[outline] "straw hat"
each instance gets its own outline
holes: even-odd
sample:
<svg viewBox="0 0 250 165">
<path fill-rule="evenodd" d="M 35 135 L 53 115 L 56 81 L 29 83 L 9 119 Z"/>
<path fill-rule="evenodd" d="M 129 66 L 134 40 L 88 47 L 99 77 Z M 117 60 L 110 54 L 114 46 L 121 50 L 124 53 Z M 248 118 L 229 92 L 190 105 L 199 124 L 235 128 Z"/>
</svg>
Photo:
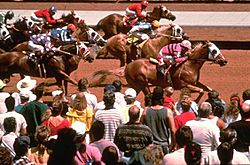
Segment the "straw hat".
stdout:
<svg viewBox="0 0 250 165">
<path fill-rule="evenodd" d="M 6 85 L 0 78 L 0 89 L 4 88 Z"/>
<path fill-rule="evenodd" d="M 26 90 L 32 90 L 36 85 L 36 80 L 33 80 L 29 77 L 31 76 L 25 76 L 25 78 L 19 81 L 16 86 L 19 91 Z"/>
</svg>

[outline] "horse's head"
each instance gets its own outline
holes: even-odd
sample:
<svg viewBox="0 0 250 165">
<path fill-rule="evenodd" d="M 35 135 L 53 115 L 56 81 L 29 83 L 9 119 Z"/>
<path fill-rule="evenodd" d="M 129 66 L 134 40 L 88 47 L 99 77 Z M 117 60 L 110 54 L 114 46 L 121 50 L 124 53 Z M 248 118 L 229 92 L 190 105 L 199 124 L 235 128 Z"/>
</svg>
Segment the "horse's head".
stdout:
<svg viewBox="0 0 250 165">
<path fill-rule="evenodd" d="M 76 24 L 78 23 L 79 19 L 80 18 L 76 17 L 76 13 L 73 11 L 72 11 L 67 15 L 63 14 L 61 17 L 61 20 L 62 18 L 64 23 L 68 23 L 69 25 L 69 23 Z"/>
<path fill-rule="evenodd" d="M 79 53 L 82 59 L 91 63 L 94 61 L 95 57 L 95 55 L 91 53 L 90 52 L 86 45 L 82 42 L 78 42 L 77 45 L 78 43 L 78 50 L 79 48 L 78 52 L 79 50 L 78 55 Z"/>
<path fill-rule="evenodd" d="M 159 20 L 159 19 L 163 18 L 173 21 L 177 18 L 175 17 L 177 16 L 173 15 L 173 13 L 164 6 L 162 5 L 158 6 L 156 6 L 153 10 L 151 14 L 152 18 L 153 16 L 154 18 Z"/>
<path fill-rule="evenodd" d="M 172 23 L 170 25 L 172 28 L 172 36 L 178 39 L 183 40 L 183 37 L 186 33 L 184 31 L 182 27 L 181 28 L 178 24 Z"/>
<path fill-rule="evenodd" d="M 30 27 L 27 23 L 27 21 L 28 19 L 24 17 L 20 18 L 22 19 L 18 19 L 15 23 L 14 21 L 14 27 L 13 28 L 17 31 L 22 31 L 20 32 L 27 31 L 31 28 L 28 27 Z"/>
</svg>

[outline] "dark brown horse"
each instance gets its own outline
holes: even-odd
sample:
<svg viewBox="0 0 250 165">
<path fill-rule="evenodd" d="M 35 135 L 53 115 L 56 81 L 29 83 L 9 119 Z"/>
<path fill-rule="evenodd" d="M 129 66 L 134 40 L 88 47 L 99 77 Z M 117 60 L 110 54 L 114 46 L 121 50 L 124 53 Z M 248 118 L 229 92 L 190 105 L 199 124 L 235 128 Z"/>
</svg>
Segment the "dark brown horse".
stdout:
<svg viewBox="0 0 250 165">
<path fill-rule="evenodd" d="M 119 14 L 110 14 L 99 21 L 97 25 L 94 28 L 94 30 L 98 31 L 102 30 L 105 34 L 102 38 L 107 39 L 117 34 L 122 33 L 126 34 L 131 28 L 124 25 L 124 16 Z M 166 6 L 161 5 L 159 6 L 154 7 L 153 11 L 148 13 L 149 15 L 149 17 L 147 17 L 147 22 L 151 22 L 154 20 L 159 20 L 162 18 L 168 19 L 173 21 L 177 18 L 171 13 L 172 12 L 165 7 Z"/>
<path fill-rule="evenodd" d="M 222 66 L 227 64 L 225 57 L 221 54 L 220 50 L 216 46 L 216 45 L 210 42 L 198 43 L 190 52 L 188 60 L 180 65 L 176 67 L 172 67 L 170 73 L 172 82 L 174 89 L 178 90 L 184 87 L 188 87 L 191 91 L 203 93 L 204 92 L 212 89 L 208 87 L 199 82 L 200 70 L 203 65 L 206 61 L 211 61 Z M 146 95 L 150 93 L 149 87 L 151 83 L 154 86 L 160 86 L 165 87 L 170 85 L 167 79 L 163 77 L 160 73 L 157 72 L 156 68 L 156 64 L 152 64 L 148 59 L 141 59 L 134 61 L 126 66 L 125 71 L 125 75 L 128 85 L 135 89 L 138 93 L 141 91 Z"/>
<path fill-rule="evenodd" d="M 119 34 L 114 36 L 110 38 L 106 44 L 99 52 L 97 56 L 112 56 L 117 58 L 120 59 L 120 66 L 124 66 L 126 64 L 130 63 L 130 62 L 139 58 L 147 58 L 152 57 L 156 58 L 162 47 L 163 47 L 171 42 L 175 37 L 172 36 L 176 26 L 168 25 L 167 26 L 163 26 L 157 29 L 155 32 L 159 37 L 152 39 L 148 39 L 145 43 L 141 48 L 141 56 L 139 57 L 136 56 L 137 52 L 137 48 L 132 44 L 129 44 L 127 35 L 123 34 Z"/>
<path fill-rule="evenodd" d="M 85 48 L 82 43 L 73 43 L 75 44 L 70 44 L 62 46 L 60 50 L 56 52 L 54 56 L 47 59 L 44 63 L 44 70 L 40 64 L 41 70 L 40 71 L 39 65 L 34 63 L 29 60 L 28 55 L 24 54 L 21 52 L 7 52 L 0 54 L 0 79 L 4 80 L 5 79 L 9 79 L 13 73 L 19 73 L 25 75 L 29 75 L 35 77 L 44 77 L 48 78 L 51 77 L 56 79 L 56 84 L 61 87 L 63 81 L 64 85 L 65 92 L 67 92 L 67 84 L 68 82 L 72 83 L 76 85 L 78 83 L 70 77 L 70 73 L 78 68 L 78 65 L 81 59 L 85 60 L 89 62 L 92 62 L 94 58 L 91 54 L 84 54 Z M 41 76 L 41 71 L 42 70 L 46 71 L 46 75 L 43 72 Z"/>
</svg>

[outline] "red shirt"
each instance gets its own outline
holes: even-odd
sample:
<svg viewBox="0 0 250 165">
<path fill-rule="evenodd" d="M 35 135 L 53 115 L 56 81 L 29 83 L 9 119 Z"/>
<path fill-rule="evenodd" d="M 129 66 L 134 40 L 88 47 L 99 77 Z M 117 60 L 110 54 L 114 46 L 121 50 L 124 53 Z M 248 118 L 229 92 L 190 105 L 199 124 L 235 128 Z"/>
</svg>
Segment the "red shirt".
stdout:
<svg viewBox="0 0 250 165">
<path fill-rule="evenodd" d="M 70 126 L 70 122 L 66 119 L 64 119 L 60 124 L 56 126 L 54 124 L 53 126 L 53 121 L 49 120 L 44 120 L 43 125 L 45 125 L 49 127 L 50 127 L 51 132 L 50 136 L 52 136 L 57 135 L 58 131 L 59 130 L 66 127 L 67 128 L 71 127 Z"/>
<path fill-rule="evenodd" d="M 53 18 L 53 17 L 50 13 L 48 9 L 44 10 L 39 10 L 34 13 L 37 17 L 40 17 L 46 19 L 46 20 L 49 24 L 53 24 L 57 23 L 57 20 Z"/>
<path fill-rule="evenodd" d="M 143 11 L 142 7 L 143 6 L 139 3 L 132 5 L 128 7 L 128 9 L 136 12 L 138 17 L 143 17 L 144 19 L 145 15 L 143 14 L 142 13 L 142 9 Z"/>
<path fill-rule="evenodd" d="M 194 113 L 192 112 L 184 112 L 180 114 L 181 115 L 176 116 L 174 122 L 175 120 L 175 124 L 176 128 L 177 129 L 185 125 L 187 121 L 193 120 L 197 118 L 196 117 Z"/>
<path fill-rule="evenodd" d="M 167 96 L 164 98 L 164 102 L 163 105 L 168 108 L 171 109 L 172 109 L 173 105 L 174 107 L 175 102 L 173 98 Z"/>
</svg>

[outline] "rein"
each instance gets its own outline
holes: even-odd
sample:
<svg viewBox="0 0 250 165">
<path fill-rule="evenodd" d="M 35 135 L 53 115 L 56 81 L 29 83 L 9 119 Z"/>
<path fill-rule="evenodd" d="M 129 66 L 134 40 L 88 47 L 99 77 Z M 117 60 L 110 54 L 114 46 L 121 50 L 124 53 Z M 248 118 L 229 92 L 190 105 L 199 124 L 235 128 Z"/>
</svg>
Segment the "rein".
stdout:
<svg viewBox="0 0 250 165">
<path fill-rule="evenodd" d="M 171 35 L 167 35 L 162 33 L 157 33 L 156 35 L 162 36 L 165 37 L 170 37 L 172 39 L 178 39 L 176 40 L 181 39 L 183 38 L 181 37 L 175 37 Z"/>
<path fill-rule="evenodd" d="M 19 28 L 18 30 L 14 25 L 13 28 L 16 32 L 17 31 L 20 32 Z"/>
</svg>

